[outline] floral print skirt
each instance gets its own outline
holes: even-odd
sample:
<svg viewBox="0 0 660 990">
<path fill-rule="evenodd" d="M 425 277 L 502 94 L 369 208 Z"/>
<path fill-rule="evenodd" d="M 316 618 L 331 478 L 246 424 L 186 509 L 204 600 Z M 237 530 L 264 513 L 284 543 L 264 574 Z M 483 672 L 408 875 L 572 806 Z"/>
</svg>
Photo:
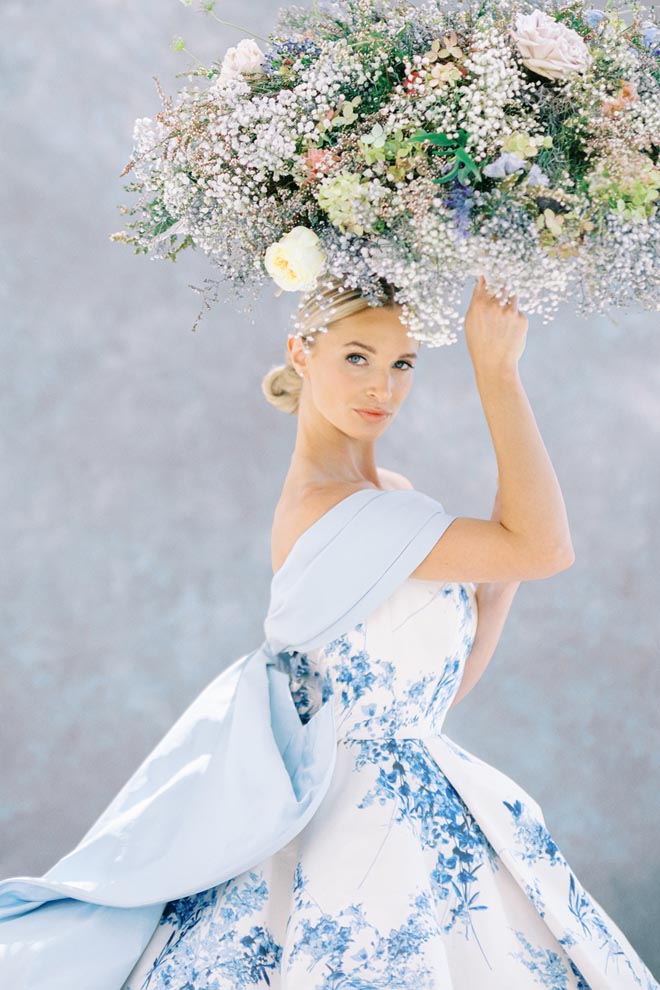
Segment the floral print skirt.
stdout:
<svg viewBox="0 0 660 990">
<path fill-rule="evenodd" d="M 510 780 L 442 737 L 435 740 L 391 737 L 378 739 L 348 738 L 339 741 L 336 769 L 327 795 L 306 828 L 272 857 L 219 886 L 166 904 L 158 927 L 121 990 L 419 990 L 528 990 L 539 987 L 555 990 L 614 990 L 636 986 L 656 990 L 657 984 L 611 920 L 578 883 L 543 824 L 521 797 L 522 791 L 502 793 L 500 782 Z M 442 768 L 443 752 L 460 770 L 472 764 L 495 774 L 494 792 L 502 822 L 510 822 L 507 866 Z M 606 961 L 588 977 L 575 961 L 583 958 L 575 949 L 587 944 Z M 562 903 L 571 925 L 562 922 L 554 902 Z"/>
</svg>

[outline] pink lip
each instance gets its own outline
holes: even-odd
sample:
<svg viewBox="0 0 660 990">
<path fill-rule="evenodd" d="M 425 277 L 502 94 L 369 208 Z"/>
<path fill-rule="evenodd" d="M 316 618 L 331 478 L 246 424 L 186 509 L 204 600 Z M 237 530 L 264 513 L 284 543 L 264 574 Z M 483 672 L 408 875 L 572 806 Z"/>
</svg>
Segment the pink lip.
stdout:
<svg viewBox="0 0 660 990">
<path fill-rule="evenodd" d="M 386 412 L 375 412 L 363 409 L 354 410 L 364 418 L 370 421 L 379 421 L 385 419 L 390 414 Z"/>
</svg>

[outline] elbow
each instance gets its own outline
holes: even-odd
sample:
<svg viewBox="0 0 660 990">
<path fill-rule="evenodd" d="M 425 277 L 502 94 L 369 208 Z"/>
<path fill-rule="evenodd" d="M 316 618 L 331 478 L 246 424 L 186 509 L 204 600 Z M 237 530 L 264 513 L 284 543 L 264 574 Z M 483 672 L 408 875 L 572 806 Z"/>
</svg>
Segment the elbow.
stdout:
<svg viewBox="0 0 660 990">
<path fill-rule="evenodd" d="M 538 548 L 529 563 L 529 573 L 522 579 L 542 579 L 549 578 L 569 568 L 575 562 L 575 554 L 571 544 L 564 543 L 553 548 L 546 548 L 545 553 L 540 553 Z"/>
<path fill-rule="evenodd" d="M 575 561 L 575 552 L 571 543 L 557 551 L 553 558 L 551 565 L 553 574 L 559 573 L 571 567 Z"/>
</svg>

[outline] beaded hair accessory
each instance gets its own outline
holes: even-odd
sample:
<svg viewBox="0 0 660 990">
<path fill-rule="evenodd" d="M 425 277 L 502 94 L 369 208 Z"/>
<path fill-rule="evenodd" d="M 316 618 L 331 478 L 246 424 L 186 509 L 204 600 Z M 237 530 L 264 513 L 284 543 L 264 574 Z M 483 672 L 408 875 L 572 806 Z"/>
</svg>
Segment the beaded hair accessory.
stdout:
<svg viewBox="0 0 660 990">
<path fill-rule="evenodd" d="M 326 333 L 331 322 L 340 310 L 337 301 L 341 299 L 341 308 L 352 301 L 364 297 L 361 288 L 347 286 L 342 280 L 332 276 L 320 277 L 316 288 L 303 295 L 297 311 L 294 315 L 293 328 L 288 337 L 302 337 L 304 341 L 304 350 L 309 354 L 309 346 L 318 332 Z M 394 300 L 395 290 L 390 286 L 374 291 L 368 301 L 370 306 L 384 305 Z"/>
</svg>

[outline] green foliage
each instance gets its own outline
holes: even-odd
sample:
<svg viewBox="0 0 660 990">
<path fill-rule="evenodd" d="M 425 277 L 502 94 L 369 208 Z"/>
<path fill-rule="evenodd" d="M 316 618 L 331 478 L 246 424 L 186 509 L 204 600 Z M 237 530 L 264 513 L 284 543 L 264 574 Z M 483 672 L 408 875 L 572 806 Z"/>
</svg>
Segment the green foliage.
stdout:
<svg viewBox="0 0 660 990">
<path fill-rule="evenodd" d="M 463 185 L 469 185 L 472 181 L 479 182 L 481 178 L 481 172 L 477 164 L 465 150 L 469 133 L 462 128 L 458 128 L 458 138 L 449 138 L 445 133 L 424 133 L 411 136 L 410 141 L 417 142 L 428 140 L 432 147 L 432 152 L 441 155 L 451 155 L 451 168 L 446 174 L 433 180 L 435 184 L 441 184 L 449 182 L 455 178 Z"/>
</svg>

